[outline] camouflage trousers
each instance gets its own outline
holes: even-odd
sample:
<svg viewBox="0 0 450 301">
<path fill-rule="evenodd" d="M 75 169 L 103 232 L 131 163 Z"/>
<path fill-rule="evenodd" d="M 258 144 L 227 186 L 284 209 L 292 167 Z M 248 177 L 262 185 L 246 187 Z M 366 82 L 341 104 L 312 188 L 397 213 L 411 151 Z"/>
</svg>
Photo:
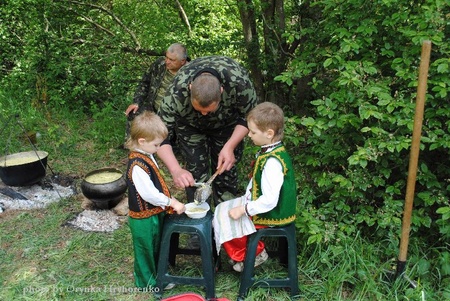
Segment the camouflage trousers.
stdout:
<svg viewBox="0 0 450 301">
<path fill-rule="evenodd" d="M 184 162 L 186 169 L 191 172 L 196 182 L 206 182 L 209 178 L 216 170 L 218 162 L 218 155 L 234 130 L 234 126 L 224 129 L 206 131 L 197 129 L 193 127 L 184 127 L 178 128 L 176 133 L 179 150 Z M 238 188 L 238 179 L 236 163 L 230 171 L 226 171 L 216 177 L 212 185 L 213 190 L 212 197 L 215 206 L 223 201 L 231 199 L 237 196 Z M 243 149 L 243 143 L 242 141 L 234 151 L 235 157 L 238 163 L 242 157 Z M 186 192 L 188 202 L 193 202 L 196 187 L 187 187 Z"/>
</svg>

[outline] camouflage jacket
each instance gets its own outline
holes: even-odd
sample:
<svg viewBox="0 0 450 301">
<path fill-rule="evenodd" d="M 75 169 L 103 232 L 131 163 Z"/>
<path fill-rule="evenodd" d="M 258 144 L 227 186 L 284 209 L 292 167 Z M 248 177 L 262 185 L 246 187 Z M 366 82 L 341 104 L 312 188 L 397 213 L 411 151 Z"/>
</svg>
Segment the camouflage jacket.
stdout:
<svg viewBox="0 0 450 301">
<path fill-rule="evenodd" d="M 174 135 L 174 131 L 177 127 L 182 133 L 183 128 L 189 128 L 201 131 L 207 134 L 216 132 L 221 129 L 230 127 L 234 127 L 238 124 L 246 126 L 246 116 L 251 109 L 257 104 L 257 94 L 246 70 L 239 64 L 230 58 L 222 56 L 207 56 L 193 60 L 179 70 L 172 84 L 168 89 L 159 110 L 159 114 L 169 129 L 169 139 Z M 213 68 L 219 73 L 223 90 L 220 103 L 217 111 L 204 115 L 192 108 L 189 87 L 193 77 L 198 71 L 206 67 Z"/>
<path fill-rule="evenodd" d="M 158 94 L 158 91 L 160 87 L 165 74 L 167 70 L 164 57 L 160 57 L 154 62 L 144 74 L 136 90 L 133 100 L 133 102 L 139 105 L 139 111 L 145 110 L 156 111 L 154 105 L 155 100 Z"/>
</svg>

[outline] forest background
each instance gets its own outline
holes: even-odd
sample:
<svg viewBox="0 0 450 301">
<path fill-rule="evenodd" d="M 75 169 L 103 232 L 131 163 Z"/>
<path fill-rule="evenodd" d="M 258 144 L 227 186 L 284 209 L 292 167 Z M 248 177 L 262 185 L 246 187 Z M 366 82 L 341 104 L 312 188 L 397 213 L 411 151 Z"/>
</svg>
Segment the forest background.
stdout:
<svg viewBox="0 0 450 301">
<path fill-rule="evenodd" d="M 286 112 L 285 142 L 294 160 L 298 187 L 298 232 L 301 287 L 306 300 L 422 300 L 450 300 L 450 153 L 450 68 L 450 3 L 446 0 L 375 0 L 308 0 L 302 1 L 260 0 L 228 1 L 196 0 L 156 1 L 102 0 L 98 1 L 2 0 L 0 6 L 0 115 L 3 126 L 0 146 L 7 153 L 21 151 L 28 146 L 18 125 L 5 130 L 7 124 L 21 123 L 27 130 L 39 133 L 39 147 L 50 153 L 49 160 L 53 170 L 80 178 L 94 168 L 118 162 L 123 154 L 114 149 L 123 142 L 125 124 L 124 109 L 131 103 L 135 87 L 146 68 L 173 42 L 186 44 L 191 59 L 213 54 L 230 56 L 248 68 L 261 101 L 271 101 L 281 106 Z M 393 284 L 383 282 L 383 270 L 392 270 L 396 263 L 404 203 L 422 42 L 430 39 L 432 46 L 408 257 L 407 274 L 419 284 L 414 289 L 398 280 Z M 248 163 L 255 150 L 248 142 L 244 161 Z M 246 185 L 247 164 L 242 164 L 242 187 Z M 10 279 L 2 271 L 1 282 L 11 288 Z M 8 254 L 5 239 L 1 251 L 3 259 Z M 1 270 L 15 270 L 3 262 Z"/>
</svg>

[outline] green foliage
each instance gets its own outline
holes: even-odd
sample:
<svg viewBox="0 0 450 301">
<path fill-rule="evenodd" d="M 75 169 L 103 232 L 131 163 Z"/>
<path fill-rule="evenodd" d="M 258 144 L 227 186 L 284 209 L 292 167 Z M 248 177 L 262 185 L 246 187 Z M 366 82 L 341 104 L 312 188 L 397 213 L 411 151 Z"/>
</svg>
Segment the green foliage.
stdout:
<svg viewBox="0 0 450 301">
<path fill-rule="evenodd" d="M 94 112 L 93 117 L 93 123 L 89 134 L 89 138 L 94 139 L 102 144 L 106 144 L 113 145 L 117 146 L 124 142 L 126 117 L 125 117 L 123 111 L 119 110 L 113 106 L 113 104 L 109 102 L 105 106 L 101 108 L 92 103 L 91 110 Z M 115 138 L 118 138 L 111 142 L 111 138 Z"/>
<path fill-rule="evenodd" d="M 358 282 L 367 281 L 369 272 L 356 254 L 362 241 L 377 244 L 381 253 L 375 255 L 387 260 L 396 256 L 403 208 L 415 107 L 416 91 L 422 41 L 431 40 L 432 48 L 412 221 L 414 275 L 427 284 L 423 286 L 427 291 L 449 286 L 449 211 L 450 187 L 449 178 L 450 120 L 449 89 L 450 85 L 449 4 L 446 0 L 426 0 L 419 3 L 405 0 L 350 1 L 313 0 L 285 3 L 283 9 L 273 13 L 274 19 L 267 20 L 269 1 L 249 1 L 257 7 L 255 19 L 262 47 L 254 52 L 261 54 L 260 70 L 270 94 L 287 112 L 285 142 L 294 160 L 299 191 L 297 226 L 309 255 L 326 258 L 316 270 L 323 274 L 329 268 L 342 276 L 323 290 L 321 275 L 311 280 L 316 285 L 307 296 L 320 292 L 332 299 L 340 280 L 342 300 Z M 124 110 L 130 102 L 137 82 L 148 65 L 172 43 L 178 41 L 186 44 L 192 58 L 209 54 L 222 54 L 234 57 L 247 65 L 245 54 L 236 3 L 210 0 L 180 1 L 189 22 L 183 20 L 180 8 L 172 1 L 143 2 L 122 0 L 87 2 L 28 0 L 4 2 L 0 7 L 0 112 L 2 119 L 13 118 L 8 128 L 1 133 L 0 146 L 8 152 L 20 151 L 30 147 L 17 123 L 21 122 L 25 129 L 41 133 L 39 148 L 51 151 L 50 164 L 54 169 L 83 174 L 92 168 L 123 159 L 124 154 L 109 150 L 122 142 L 125 128 Z M 248 140 L 241 166 L 240 184 L 245 187 L 256 148 Z M 357 273 L 336 265 L 342 261 L 364 266 Z M 421 290 L 406 290 L 406 298 L 420 299 Z M 449 299 L 450 291 L 443 289 L 430 298 Z M 363 288 L 352 299 L 362 299 L 366 294 Z M 388 299 L 400 299 L 396 294 L 387 293 Z M 369 298 L 380 300 L 379 292 Z M 266 297 L 266 291 L 254 296 Z M 354 242 L 348 237 L 359 237 Z M 305 256 L 304 261 L 314 266 Z M 347 259 L 346 253 L 355 255 Z"/>
<path fill-rule="evenodd" d="M 388 238 L 389 243 L 383 246 L 387 254 L 395 256 L 402 217 L 416 98 L 418 72 L 422 42 L 427 39 L 432 41 L 432 55 L 430 63 L 427 93 L 412 221 L 412 233 L 425 234 L 430 241 L 444 243 L 438 233 L 448 236 L 449 174 L 450 109 L 447 91 L 450 84 L 448 38 L 450 31 L 448 23 L 449 5 L 444 1 L 426 1 L 419 5 L 404 1 L 379 1 L 371 2 L 355 0 L 341 3 L 333 1 L 311 1 L 311 5 L 320 13 L 321 22 L 310 23 L 297 33 L 307 42 L 299 49 L 288 70 L 276 78 L 291 86 L 301 78 L 309 77 L 310 92 L 315 98 L 305 105 L 306 114 L 296 125 L 304 141 L 294 160 L 305 175 L 299 178 L 300 216 L 296 226 L 307 236 L 308 243 L 340 245 L 343 238 L 359 233 L 375 240 Z M 298 140 L 299 135 L 291 134 L 286 138 Z M 441 259 L 435 257 L 424 259 L 428 262 Z M 437 266 L 442 274 L 444 268 Z"/>
<path fill-rule="evenodd" d="M 442 216 L 435 222 L 440 226 L 439 229 L 440 233 L 444 236 L 443 237 L 448 239 L 450 236 L 450 222 L 449 224 L 450 216 L 450 205 L 446 206 L 448 207 L 442 207 L 437 209 L 436 212 L 437 213 Z"/>
<path fill-rule="evenodd" d="M 234 6 L 217 4 L 213 1 L 205 1 L 182 3 L 191 28 L 181 18 L 179 7 L 173 3 L 161 5 L 157 3 L 118 1 L 109 2 L 101 1 L 97 3 L 38 0 L 11 1 L 1 7 L 0 44 L 0 59 L 2 65 L 0 81 L 2 88 L 7 91 L 13 91 L 14 101 L 24 106 L 31 104 L 37 105 L 46 104 L 68 107 L 72 109 L 81 109 L 91 115 L 91 104 L 100 106 L 113 101 L 118 109 L 124 110 L 131 101 L 131 97 L 142 74 L 155 57 L 163 55 L 168 45 L 174 42 L 186 43 L 191 58 L 208 54 L 236 55 L 240 48 L 237 11 Z M 136 55 L 140 53 L 148 53 L 151 57 L 144 55 Z"/>
<path fill-rule="evenodd" d="M 322 8 L 323 28 L 302 32 L 312 45 L 325 45 L 313 53 L 303 50 L 293 62 L 293 71 L 278 77 L 289 84 L 297 76 L 315 74 L 311 85 L 317 95 L 322 96 L 310 102 L 309 115 L 302 120 L 305 138 L 304 152 L 296 158 L 308 167 L 310 175 L 309 183 L 316 197 L 315 205 L 345 224 L 341 231 L 350 233 L 357 230 L 350 225 L 385 228 L 398 226 L 405 183 L 414 111 L 414 101 L 421 42 L 426 38 L 430 39 L 436 49 L 430 67 L 430 76 L 421 150 L 421 162 L 417 180 L 417 193 L 416 202 L 425 212 L 418 211 L 413 220 L 414 229 L 424 226 L 431 227 L 431 210 L 449 200 L 446 180 L 448 176 L 448 152 L 449 144 L 448 115 L 450 109 L 445 101 L 446 94 L 438 87 L 446 87 L 450 84 L 447 69 L 449 48 L 443 42 L 446 33 L 444 11 L 449 8 L 442 2 L 427 3 L 420 6 L 409 6 L 408 2 L 399 2 L 401 14 L 388 2 L 367 4 L 360 1 L 348 1 L 344 4 L 337 4 L 333 1 L 315 1 L 314 6 Z M 389 30 L 396 27 L 397 31 Z"/>
</svg>

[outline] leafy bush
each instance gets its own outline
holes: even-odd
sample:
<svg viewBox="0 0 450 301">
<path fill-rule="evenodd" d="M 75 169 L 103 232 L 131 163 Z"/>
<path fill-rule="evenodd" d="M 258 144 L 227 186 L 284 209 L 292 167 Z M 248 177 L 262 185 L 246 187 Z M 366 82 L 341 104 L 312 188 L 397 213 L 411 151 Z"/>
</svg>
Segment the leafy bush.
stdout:
<svg viewBox="0 0 450 301">
<path fill-rule="evenodd" d="M 305 232 L 311 234 L 309 242 L 317 242 L 355 233 L 360 230 L 373 237 L 386 237 L 394 234 L 400 228 L 409 159 L 409 152 L 414 115 L 418 68 L 420 64 L 421 43 L 426 39 L 432 40 L 433 48 L 429 74 L 428 91 L 422 135 L 420 160 L 416 187 L 415 208 L 411 226 L 415 234 L 430 228 L 432 233 L 447 232 L 436 209 L 449 207 L 449 167 L 448 162 L 450 143 L 450 111 L 447 92 L 443 90 L 450 85 L 449 68 L 449 46 L 445 41 L 449 31 L 446 15 L 449 6 L 443 1 L 426 1 L 421 6 L 405 1 L 387 1 L 368 3 L 364 1 L 355 0 L 338 4 L 334 1 L 314 1 L 311 5 L 320 11 L 322 21 L 300 33 L 308 42 L 292 62 L 291 69 L 277 78 L 287 83 L 294 82 L 298 77 L 311 76 L 310 93 L 317 97 L 305 106 L 308 113 L 296 124 L 304 137 L 303 146 L 295 158 L 301 169 L 307 173 L 300 185 L 301 194 L 310 206 L 303 214 Z M 293 139 L 299 139 L 297 134 L 293 132 Z"/>
<path fill-rule="evenodd" d="M 411 236 L 418 236 L 436 247 L 448 248 L 445 238 L 449 235 L 448 219 L 450 191 L 449 153 L 450 145 L 450 110 L 447 90 L 450 85 L 448 37 L 450 30 L 446 17 L 450 7 L 443 1 L 426 1 L 420 5 L 405 1 L 379 1 L 371 2 L 355 0 L 342 3 L 331 1 L 314 1 L 313 5 L 321 14 L 321 20 L 300 33 L 307 42 L 292 62 L 290 69 L 277 78 L 289 84 L 303 77 L 310 77 L 310 91 L 303 91 L 313 96 L 313 100 L 304 105 L 305 116 L 296 121 L 287 138 L 303 142 L 294 159 L 298 167 L 300 196 L 298 229 L 308 237 L 308 243 L 340 245 L 344 238 L 361 233 L 366 240 L 387 242 L 383 245 L 385 258 L 394 257 L 397 251 L 403 209 L 416 98 L 418 70 L 422 43 L 426 38 L 433 42 L 419 160 L 419 167 L 416 184 Z M 414 258 L 433 266 L 445 276 L 449 265 L 441 265 L 446 255 L 433 253 L 424 258 Z"/>
</svg>

